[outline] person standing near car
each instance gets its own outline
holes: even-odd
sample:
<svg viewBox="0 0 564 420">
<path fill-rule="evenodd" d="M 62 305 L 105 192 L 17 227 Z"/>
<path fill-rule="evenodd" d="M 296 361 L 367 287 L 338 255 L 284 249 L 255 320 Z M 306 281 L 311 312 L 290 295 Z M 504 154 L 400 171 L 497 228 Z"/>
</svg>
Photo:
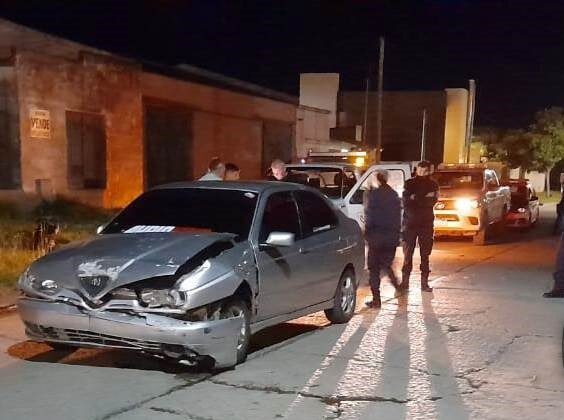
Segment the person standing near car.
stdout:
<svg viewBox="0 0 564 420">
<path fill-rule="evenodd" d="M 563 233 L 560 240 L 559 249 L 557 254 L 556 263 L 556 270 L 553 275 L 554 281 L 553 289 L 550 291 L 543 294 L 543 297 L 548 298 L 564 298 L 564 235 Z"/>
<path fill-rule="evenodd" d="M 213 157 L 208 166 L 208 170 L 206 174 L 199 178 L 199 181 L 222 181 L 225 176 L 225 169 L 226 171 L 225 164 L 217 157 Z"/>
<path fill-rule="evenodd" d="M 280 159 L 275 159 L 271 164 L 270 168 L 271 170 L 271 175 L 267 176 L 267 180 L 274 181 L 288 181 L 288 174 L 286 170 L 286 166 L 284 162 Z"/>
<path fill-rule="evenodd" d="M 367 261 L 369 273 L 369 282 L 373 297 L 371 301 L 365 304 L 370 307 L 377 308 L 381 306 L 380 287 L 382 270 L 387 274 L 393 286 L 398 289 L 398 284 L 397 278 L 392 268 L 397 246 L 399 241 L 401 226 L 401 203 L 398 194 L 388 184 L 388 171 L 376 171 L 374 188 L 366 192 L 364 197 L 365 217 L 365 235 L 368 246 L 368 256 Z"/>
<path fill-rule="evenodd" d="M 433 209 L 438 199 L 439 188 L 437 183 L 430 178 L 432 164 L 427 161 L 421 161 L 416 167 L 416 176 L 406 181 L 402 197 L 404 210 L 403 227 L 403 243 L 404 263 L 402 269 L 402 282 L 399 289 L 409 290 L 409 279 L 413 266 L 413 256 L 417 241 L 419 242 L 421 262 L 420 268 L 421 272 L 421 290 L 427 292 L 433 291 L 428 283 L 430 271 L 429 259 L 433 245 L 434 213 Z"/>
</svg>

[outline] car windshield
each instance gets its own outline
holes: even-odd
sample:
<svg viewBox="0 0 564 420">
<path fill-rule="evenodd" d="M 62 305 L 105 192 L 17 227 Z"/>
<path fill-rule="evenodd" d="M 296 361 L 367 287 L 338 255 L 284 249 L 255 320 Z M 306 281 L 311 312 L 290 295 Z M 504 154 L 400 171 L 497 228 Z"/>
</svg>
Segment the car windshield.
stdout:
<svg viewBox="0 0 564 420">
<path fill-rule="evenodd" d="M 515 184 L 510 184 L 511 199 L 511 203 L 512 207 L 523 207 L 527 205 L 529 201 L 527 186 Z"/>
<path fill-rule="evenodd" d="M 440 188 L 457 189 L 481 189 L 483 186 L 483 173 L 475 171 L 471 172 L 455 171 L 441 171 L 434 173 L 433 177 L 438 184 Z"/>
<path fill-rule="evenodd" d="M 172 188 L 152 190 L 143 194 L 130 204 L 111 221 L 103 231 L 102 234 L 119 233 L 172 232 L 205 233 L 212 232 L 231 233 L 237 235 L 238 241 L 248 238 L 256 206 L 258 193 L 239 190 L 195 188 Z"/>
<path fill-rule="evenodd" d="M 334 199 L 338 199 L 345 196 L 355 184 L 357 180 L 354 172 L 346 169 L 342 170 L 338 168 L 308 167 L 287 167 L 288 177 L 290 181 L 299 183 L 310 186 L 317 189 L 328 197 Z"/>
</svg>

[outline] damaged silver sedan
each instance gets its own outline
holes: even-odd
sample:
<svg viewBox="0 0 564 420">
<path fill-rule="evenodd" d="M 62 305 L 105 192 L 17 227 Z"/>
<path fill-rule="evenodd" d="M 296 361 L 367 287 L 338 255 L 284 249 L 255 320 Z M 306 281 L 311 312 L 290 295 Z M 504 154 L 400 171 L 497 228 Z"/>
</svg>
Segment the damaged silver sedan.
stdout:
<svg viewBox="0 0 564 420">
<path fill-rule="evenodd" d="M 189 363 L 198 363 L 204 359 L 212 361 L 216 368 L 230 367 L 245 360 L 252 334 L 266 327 L 321 310 L 335 323 L 347 322 L 354 315 L 357 287 L 364 265 L 364 243 L 358 224 L 337 210 L 317 191 L 297 184 L 265 183 L 196 182 L 164 185 L 144 193 L 101 229 L 98 236 L 90 240 L 65 247 L 34 262 L 21 276 L 19 286 L 24 295 L 19 302 L 19 312 L 30 339 L 49 343 L 53 346 L 112 348 L 130 349 L 173 358 Z"/>
</svg>

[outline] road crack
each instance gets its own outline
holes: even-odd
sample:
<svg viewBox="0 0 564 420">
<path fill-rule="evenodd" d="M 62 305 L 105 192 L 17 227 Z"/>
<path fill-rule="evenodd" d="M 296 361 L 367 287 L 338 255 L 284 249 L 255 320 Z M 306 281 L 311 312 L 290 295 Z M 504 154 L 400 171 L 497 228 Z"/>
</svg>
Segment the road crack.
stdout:
<svg viewBox="0 0 564 420">
<path fill-rule="evenodd" d="M 185 389 L 202 382 L 209 378 L 212 375 L 203 375 L 202 377 L 188 383 L 180 384 L 172 387 L 166 391 L 157 395 L 149 397 L 145 399 L 130 405 L 120 408 L 122 409 L 115 410 L 99 418 L 99 420 L 108 420 L 112 418 L 122 414 L 136 409 L 141 407 L 147 403 L 159 398 L 167 396 L 175 392 Z"/>
</svg>

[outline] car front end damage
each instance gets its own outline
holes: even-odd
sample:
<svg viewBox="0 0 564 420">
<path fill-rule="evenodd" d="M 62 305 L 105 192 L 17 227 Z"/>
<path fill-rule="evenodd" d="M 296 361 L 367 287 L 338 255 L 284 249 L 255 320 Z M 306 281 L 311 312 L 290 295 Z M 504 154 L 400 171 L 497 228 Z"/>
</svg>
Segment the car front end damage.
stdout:
<svg viewBox="0 0 564 420">
<path fill-rule="evenodd" d="M 250 291 L 256 283 L 256 271 L 250 248 L 246 245 L 223 238 L 218 241 L 209 243 L 181 264 L 158 264 L 163 272 L 146 279 L 130 273 L 129 280 L 136 277 L 134 281 L 120 281 L 127 269 L 135 271 L 135 265 L 143 266 L 141 257 L 118 266 L 109 266 L 101 259 L 93 261 L 88 270 L 80 271 L 75 282 L 76 287 L 62 286 L 55 280 L 57 276 L 45 274 L 50 270 L 42 270 L 41 259 L 22 275 L 19 286 L 24 295 L 19 301 L 18 308 L 28 336 L 31 340 L 81 347 L 128 349 L 173 358 L 191 365 L 212 357 L 216 368 L 234 366 L 237 361 L 237 343 L 244 320 L 243 316 L 228 317 L 222 316 L 222 304 L 245 283 Z"/>
</svg>

